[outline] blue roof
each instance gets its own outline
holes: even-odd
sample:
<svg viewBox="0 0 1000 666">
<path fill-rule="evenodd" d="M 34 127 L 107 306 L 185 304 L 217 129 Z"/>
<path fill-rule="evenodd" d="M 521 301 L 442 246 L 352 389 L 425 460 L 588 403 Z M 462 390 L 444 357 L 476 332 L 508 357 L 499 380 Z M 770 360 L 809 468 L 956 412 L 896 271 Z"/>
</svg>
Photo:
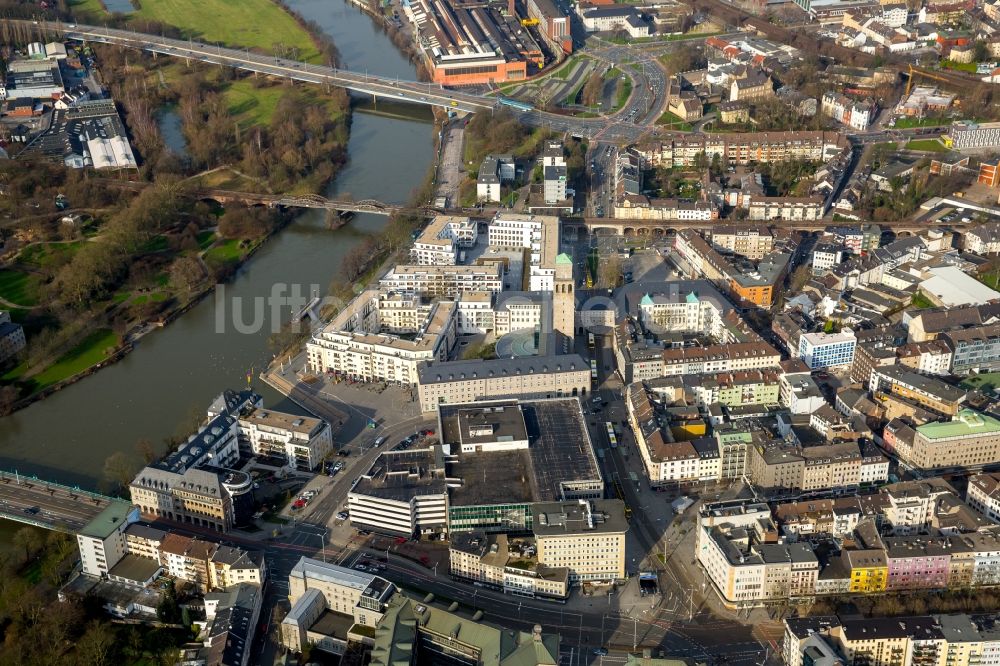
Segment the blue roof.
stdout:
<svg viewBox="0 0 1000 666">
<path fill-rule="evenodd" d="M 692 291 L 687 295 L 685 299 L 687 303 L 698 303 L 699 299 L 695 292 Z"/>
</svg>

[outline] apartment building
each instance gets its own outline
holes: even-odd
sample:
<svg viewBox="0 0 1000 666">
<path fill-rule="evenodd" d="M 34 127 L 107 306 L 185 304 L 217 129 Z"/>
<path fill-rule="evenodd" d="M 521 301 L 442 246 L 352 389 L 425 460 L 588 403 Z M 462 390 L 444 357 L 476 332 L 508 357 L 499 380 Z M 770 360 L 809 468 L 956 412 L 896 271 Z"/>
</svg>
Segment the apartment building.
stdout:
<svg viewBox="0 0 1000 666">
<path fill-rule="evenodd" d="M 435 412 L 439 404 L 473 402 L 486 399 L 505 398 L 532 399 L 587 395 L 591 385 L 590 364 L 577 354 L 557 356 L 483 360 L 458 361 L 422 364 L 418 370 L 418 399 L 423 412 Z"/>
<path fill-rule="evenodd" d="M 917 372 L 927 375 L 949 375 L 953 362 L 953 352 L 944 339 L 938 339 L 925 342 L 908 343 L 896 348 L 896 355 L 900 364 L 910 368 Z"/>
<path fill-rule="evenodd" d="M 982 255 L 995 254 L 1000 253 L 1000 223 L 994 222 L 988 222 L 965 232 L 964 239 L 964 244 L 967 251 Z M 1000 172 L 1000 164 L 991 166 L 993 170 L 989 177 L 990 182 L 998 180 L 997 172 Z"/>
<path fill-rule="evenodd" d="M 411 261 L 417 265 L 425 266 L 432 265 L 445 266 L 457 264 L 459 248 L 475 247 L 478 236 L 478 223 L 467 217 L 451 216 L 435 216 L 415 240 L 410 252 Z M 510 169 L 513 170 L 513 162 Z"/>
<path fill-rule="evenodd" d="M 809 372 L 786 372 L 780 375 L 780 403 L 789 409 L 792 414 L 811 414 L 827 403 L 822 392 Z"/>
<path fill-rule="evenodd" d="M 864 459 L 856 442 L 848 442 L 817 445 L 805 447 L 781 440 L 761 440 L 748 447 L 747 475 L 754 484 L 763 488 L 779 488 L 813 490 L 859 486 L 862 482 Z"/>
<path fill-rule="evenodd" d="M 712 228 L 710 238 L 711 244 L 716 250 L 745 257 L 753 261 L 759 261 L 772 251 L 774 246 L 774 238 L 769 228 L 765 226 L 747 226 L 725 225 Z"/>
<path fill-rule="evenodd" d="M 454 346 L 457 333 L 457 308 L 454 302 L 428 302 L 410 299 L 405 307 L 391 308 L 378 290 L 368 290 L 360 295 L 306 344 L 308 368 L 314 372 L 325 372 L 362 381 L 387 381 L 413 387 L 418 381 L 418 367 L 421 362 L 447 359 L 449 350 Z M 405 313 L 407 322 L 401 325 L 400 319 Z"/>
<path fill-rule="evenodd" d="M 550 567 L 536 557 L 537 548 L 531 538 L 510 538 L 505 534 L 489 534 L 479 531 L 471 531 L 452 535 L 449 545 L 449 565 L 451 575 L 475 583 L 479 583 L 521 596 L 566 599 L 569 594 L 569 569 L 565 567 Z"/>
<path fill-rule="evenodd" d="M 823 197 L 776 197 L 754 196 L 748 206 L 748 219 L 753 220 L 820 220 L 825 213 L 826 201 Z"/>
<path fill-rule="evenodd" d="M 247 474 L 227 468 L 239 459 L 238 420 L 228 413 L 219 413 L 169 456 L 142 469 L 129 486 L 132 503 L 139 507 L 142 514 L 153 518 L 180 522 L 224 532 L 249 520 L 252 509 L 252 481 Z"/>
<path fill-rule="evenodd" d="M 776 162 L 792 160 L 826 161 L 842 151 L 847 145 L 846 137 L 840 133 L 828 132 L 797 131 L 791 132 L 739 133 L 687 135 L 674 135 L 658 143 L 649 143 L 635 147 L 644 163 L 652 167 L 663 165 L 677 167 L 692 166 L 699 155 L 704 154 L 710 159 L 717 153 L 725 163 L 736 165 L 747 165 L 753 162 Z"/>
<path fill-rule="evenodd" d="M 941 333 L 940 337 L 952 350 L 951 373 L 964 375 L 974 371 L 978 372 L 993 371 L 1000 369 L 1000 324 L 995 323 L 987 325 L 956 330 L 949 330 Z"/>
<path fill-rule="evenodd" d="M 568 579 L 572 585 L 588 581 L 615 581 L 625 578 L 625 535 L 628 529 L 623 502 L 619 500 L 579 500 L 575 502 L 549 502 L 533 504 L 531 508 L 538 560 L 550 566 L 568 569 Z"/>
<path fill-rule="evenodd" d="M 413 292 L 433 297 L 437 296 L 456 297 L 462 293 L 483 291 L 499 292 L 503 290 L 503 278 L 500 264 L 490 263 L 483 265 L 394 265 L 379 281 L 380 288 L 386 291 L 401 292 Z"/>
<path fill-rule="evenodd" d="M 852 362 L 857 341 L 853 331 L 849 328 L 845 328 L 838 333 L 806 333 L 800 336 L 798 352 L 799 356 L 811 370 L 850 365 Z"/>
<path fill-rule="evenodd" d="M 962 409 L 951 420 L 927 423 L 913 428 L 898 419 L 889 422 L 883 433 L 886 448 L 897 455 L 906 463 L 920 469 L 962 468 L 977 469 L 1000 460 L 1000 422 L 992 416 L 970 409 Z"/>
<path fill-rule="evenodd" d="M 898 396 L 911 403 L 946 416 L 953 416 L 957 414 L 966 398 L 966 391 L 929 376 L 919 374 L 899 364 L 874 368 L 871 373 L 868 387 L 876 400 L 884 400 L 886 395 Z"/>
<path fill-rule="evenodd" d="M 819 566 L 818 560 L 810 547 L 803 543 L 777 543 L 776 529 L 766 505 L 708 506 L 699 516 L 697 553 L 699 562 L 723 603 L 730 608 L 750 608 L 767 600 L 814 595 Z"/>
<path fill-rule="evenodd" d="M 735 263 L 720 254 L 695 230 L 685 229 L 676 234 L 675 249 L 690 266 L 705 278 L 723 286 L 739 301 L 761 307 L 770 307 L 785 277 L 791 257 L 785 253 L 770 253 L 755 265 L 745 266 L 743 262 Z"/>
<path fill-rule="evenodd" d="M 103 510 L 76 534 L 81 561 L 81 569 L 84 574 L 99 577 L 107 577 L 112 568 L 125 556 L 128 551 L 125 534 L 129 526 L 139 519 L 138 511 L 131 503 L 113 498 Z"/>
<path fill-rule="evenodd" d="M 994 523 L 1000 523 L 1000 474 L 994 473 L 975 474 L 969 478 L 966 498 L 967 504 Z"/>
<path fill-rule="evenodd" d="M 285 461 L 288 466 L 303 470 L 314 470 L 333 449 L 332 428 L 324 420 L 312 417 L 299 416 L 268 409 L 258 408 L 240 416 L 238 422 L 241 435 L 249 442 L 251 449 L 255 455 L 273 457 Z"/>
<path fill-rule="evenodd" d="M 773 83 L 768 75 L 762 73 L 754 72 L 743 78 L 733 80 L 730 87 L 729 101 L 759 101 L 773 98 L 775 96 Z"/>
</svg>

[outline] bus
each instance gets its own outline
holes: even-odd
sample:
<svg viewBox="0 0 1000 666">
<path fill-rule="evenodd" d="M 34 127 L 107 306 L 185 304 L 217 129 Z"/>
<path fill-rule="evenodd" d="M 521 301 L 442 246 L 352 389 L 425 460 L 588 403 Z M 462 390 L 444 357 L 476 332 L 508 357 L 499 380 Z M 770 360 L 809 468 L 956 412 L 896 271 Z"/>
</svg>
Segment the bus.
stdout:
<svg viewBox="0 0 1000 666">
<path fill-rule="evenodd" d="M 595 337 L 593 333 L 591 332 L 592 333 L 588 333 L 588 347 L 592 352 L 595 348 Z"/>
<path fill-rule="evenodd" d="M 594 382 L 596 382 L 598 378 L 597 364 L 595 359 L 590 360 L 591 370 L 591 377 Z"/>
<path fill-rule="evenodd" d="M 606 429 L 607 435 L 611 448 L 617 448 L 618 444 L 617 438 L 612 422 L 606 422 Z"/>
</svg>

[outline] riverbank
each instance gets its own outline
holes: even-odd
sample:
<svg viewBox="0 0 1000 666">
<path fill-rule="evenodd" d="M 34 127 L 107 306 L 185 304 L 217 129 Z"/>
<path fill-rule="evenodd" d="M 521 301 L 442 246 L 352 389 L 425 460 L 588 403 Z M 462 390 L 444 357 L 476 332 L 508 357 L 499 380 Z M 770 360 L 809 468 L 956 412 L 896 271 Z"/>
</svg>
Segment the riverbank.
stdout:
<svg viewBox="0 0 1000 666">
<path fill-rule="evenodd" d="M 267 340 L 291 314 L 288 307 L 272 309 L 273 290 L 280 286 L 324 293 L 347 253 L 386 226 L 388 218 L 361 213 L 337 231 L 329 231 L 322 211 L 309 211 L 295 217 L 281 232 L 274 235 L 227 281 L 219 298 L 204 298 L 166 327 L 153 329 L 122 360 L 4 419 L 0 434 L 0 466 L 90 488 L 103 477 L 103 461 L 116 451 L 141 461 L 133 446 L 142 439 L 157 447 L 165 437 L 185 437 L 190 434 L 190 424 L 221 391 L 245 386 L 247 372 L 257 374 L 274 353 Z M 346 161 L 322 194 L 330 198 L 372 198 L 405 205 L 413 191 L 421 188 L 434 157 L 431 123 L 425 120 L 391 118 L 364 113 L 353 114 Z M 327 35 L 336 42 L 346 66 L 368 68 L 374 75 L 413 80 L 413 65 L 396 50 L 370 19 L 342 0 L 289 0 L 290 6 L 309 20 L 320 24 Z M 300 415 L 304 411 L 258 379 L 253 385 L 268 406 Z"/>
<path fill-rule="evenodd" d="M 32 351 L 31 364 L 21 363 L 2 375 L 5 388 L 0 397 L 0 413 L 8 414 L 25 408 L 116 363 L 133 351 L 136 342 L 157 327 L 164 327 L 201 302 L 215 287 L 214 280 L 226 280 L 254 255 L 264 242 L 287 223 L 287 218 L 260 237 L 244 238 L 232 253 L 221 238 L 214 242 L 221 249 L 203 247 L 196 257 L 208 279 L 184 290 L 165 283 L 149 285 L 149 295 L 134 296 L 135 289 L 114 291 L 108 304 L 96 300 L 76 315 L 73 337 L 68 339 L 70 329 L 59 318 L 48 315 L 49 310 L 66 305 L 55 291 L 48 295 L 49 303 L 14 312 L 16 318 L 24 318 L 30 346 L 38 343 L 38 333 L 47 332 L 61 341 L 42 350 L 47 357 Z M 260 134 L 288 121 L 303 133 L 294 148 L 310 155 L 320 149 L 326 158 L 288 172 L 286 180 L 295 184 L 294 194 L 323 193 L 343 167 L 350 135 L 351 108 L 348 96 L 341 90 L 341 101 L 322 91 L 309 96 L 312 106 L 327 111 L 328 120 L 317 120 L 301 112 L 303 122 L 296 122 L 284 109 L 305 109 L 305 90 L 263 83 L 254 79 L 240 100 L 230 103 L 230 112 L 238 105 L 244 131 L 256 131 L 256 145 L 268 144 L 282 153 L 274 159 L 281 161 L 289 151 Z M 130 68 L 128 56 L 121 62 L 105 47 L 98 47 L 107 60 L 99 58 L 107 79 L 114 81 L 115 97 L 124 100 L 125 119 L 149 178 L 158 178 L 165 144 L 151 119 L 148 103 L 122 91 L 122 78 L 137 77 L 156 80 L 154 87 L 130 86 L 150 90 L 158 105 L 175 110 L 180 89 L 190 91 L 192 67 L 188 64 L 180 75 L 181 63 L 139 54 L 140 65 L 144 59 L 150 67 Z M 320 27 L 276 0 L 251 0 L 251 4 L 261 5 L 259 14 L 241 23 L 227 22 L 226 32 L 210 33 L 232 45 L 259 48 L 260 21 L 266 19 L 275 39 L 311 46 L 312 50 L 292 53 L 313 60 L 335 60 L 336 49 Z M 227 5 L 214 1 L 173 0 L 140 6 L 137 2 L 135 17 L 169 23 L 178 29 L 191 30 L 192 25 L 217 25 L 198 23 L 198 12 Z M 205 128 L 184 97 L 179 98 L 186 119 L 180 126 L 188 144 L 198 147 L 216 143 L 198 135 Z M 223 94 L 250 78 L 222 77 L 221 72 L 194 64 L 195 79 L 204 90 L 223 84 Z M 130 258 L 129 275 L 145 255 L 141 251 Z M 90 3 L 76 6 L 90 13 L 99 9 Z M 261 154 L 246 157 L 260 169 Z M 104 331 L 109 333 L 91 344 L 91 338 Z M 274 124 L 273 115 L 282 109 L 281 120 Z M 165 168 L 173 170 L 178 166 L 168 161 Z M 274 168 L 266 168 L 273 181 Z M 285 105 L 289 94 L 296 99 Z M 270 107 L 269 115 L 260 107 Z"/>
</svg>

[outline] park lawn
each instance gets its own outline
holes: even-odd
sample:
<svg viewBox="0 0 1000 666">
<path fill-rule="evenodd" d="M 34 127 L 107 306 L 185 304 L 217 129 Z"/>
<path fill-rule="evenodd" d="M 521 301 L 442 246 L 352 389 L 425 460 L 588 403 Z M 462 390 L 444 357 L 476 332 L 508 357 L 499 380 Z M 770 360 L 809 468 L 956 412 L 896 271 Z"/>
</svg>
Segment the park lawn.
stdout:
<svg viewBox="0 0 1000 666">
<path fill-rule="evenodd" d="M 78 12 L 85 13 L 97 17 L 106 17 L 108 13 L 102 4 L 100 0 L 73 0 L 70 4 L 70 10 L 75 13 Z"/>
<path fill-rule="evenodd" d="M 693 129 L 691 124 L 681 119 L 673 113 L 666 111 L 657 119 L 656 124 L 659 125 L 670 125 L 672 130 L 683 131 L 690 131 Z"/>
<path fill-rule="evenodd" d="M 12 269 L 0 269 L 0 297 L 14 304 L 30 307 L 38 304 L 40 297 L 40 278 L 34 274 Z"/>
<path fill-rule="evenodd" d="M 551 74 L 552 77 L 562 80 L 566 80 L 576 64 L 581 60 L 580 56 L 573 56 L 566 61 L 562 66 Z"/>
<path fill-rule="evenodd" d="M 256 49 L 267 54 L 272 54 L 277 43 L 286 49 L 297 48 L 299 52 L 291 54 L 296 59 L 311 62 L 322 62 L 320 54 L 307 31 L 276 3 L 271 0 L 144 0 L 135 16 L 160 22 L 177 27 L 187 36 L 208 43 L 221 43 L 226 46 Z"/>
<path fill-rule="evenodd" d="M 978 389 L 988 394 L 992 390 L 1000 387 L 1000 373 L 979 373 L 981 374 L 971 375 L 960 382 L 959 387 L 967 389 Z"/>
<path fill-rule="evenodd" d="M 947 148 L 937 139 L 924 139 L 920 140 L 911 140 L 904 146 L 908 150 L 931 152 L 946 152 Z"/>
<path fill-rule="evenodd" d="M 72 255 L 83 246 L 84 241 L 77 241 L 69 243 L 43 243 L 31 245 L 20 252 L 17 259 L 21 263 L 31 264 L 40 267 L 48 267 L 60 259 L 65 255 Z"/>
<path fill-rule="evenodd" d="M 58 359 L 57 361 L 41 372 L 32 376 L 27 380 L 33 384 L 32 391 L 39 391 L 82 372 L 108 358 L 108 351 L 117 348 L 119 341 L 118 335 L 109 329 L 99 329 L 86 337 L 81 343 Z"/>
<path fill-rule="evenodd" d="M 205 252 L 204 257 L 205 261 L 216 266 L 220 266 L 239 261 L 241 260 L 244 254 L 244 249 L 240 247 L 241 240 L 237 239 L 229 239 L 217 243 L 211 247 Z"/>
<path fill-rule="evenodd" d="M 279 101 L 287 89 L 283 86 L 279 85 L 257 88 L 253 86 L 251 80 L 243 79 L 232 83 L 225 89 L 224 96 L 230 114 L 237 117 L 238 122 L 244 127 L 250 127 L 259 125 L 270 126 Z"/>
<path fill-rule="evenodd" d="M 197 233 L 196 239 L 200 249 L 204 250 L 211 246 L 215 239 L 215 232 L 208 230 Z"/>
<path fill-rule="evenodd" d="M 614 109 L 617 110 L 623 108 L 627 103 L 632 93 L 632 80 L 627 78 L 623 81 L 619 81 L 619 85 L 617 87 L 617 95 Z"/>
<path fill-rule="evenodd" d="M 980 282 L 993 289 L 1000 289 L 1000 269 L 997 269 L 980 274 L 976 277 Z"/>
</svg>

